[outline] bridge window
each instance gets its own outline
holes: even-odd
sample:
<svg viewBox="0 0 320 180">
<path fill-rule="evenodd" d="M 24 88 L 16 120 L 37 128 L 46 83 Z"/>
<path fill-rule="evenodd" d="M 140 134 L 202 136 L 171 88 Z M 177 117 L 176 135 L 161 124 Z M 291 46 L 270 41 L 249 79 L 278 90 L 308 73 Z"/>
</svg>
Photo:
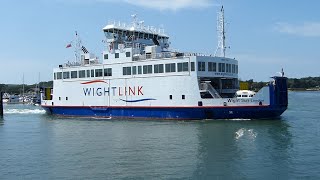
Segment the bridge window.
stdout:
<svg viewBox="0 0 320 180">
<path fill-rule="evenodd" d="M 177 63 L 178 68 L 178 72 L 181 72 L 188 71 L 188 62 L 183 62 L 185 63 Z"/>
<path fill-rule="evenodd" d="M 238 65 L 235 65 L 236 69 L 234 70 L 236 70 L 236 74 L 238 74 Z"/>
<path fill-rule="evenodd" d="M 130 57 L 130 52 L 126 52 L 126 57 Z"/>
<path fill-rule="evenodd" d="M 155 65 L 154 66 L 154 73 L 163 73 L 164 72 L 164 68 L 163 64 L 157 64 Z"/>
<path fill-rule="evenodd" d="M 219 70 L 218 68 L 219 72 L 225 72 L 225 63 L 219 63 Z"/>
<path fill-rule="evenodd" d="M 62 72 L 57 72 L 57 79 L 62 79 Z"/>
<path fill-rule="evenodd" d="M 198 71 L 205 71 L 205 62 L 198 62 Z"/>
<path fill-rule="evenodd" d="M 143 68 L 143 74 L 152 74 L 152 65 L 144 65 Z"/>
<path fill-rule="evenodd" d="M 56 73 L 54 73 L 54 80 L 56 80 Z"/>
<path fill-rule="evenodd" d="M 115 53 L 115 58 L 119 58 L 119 53 Z"/>
<path fill-rule="evenodd" d="M 77 75 L 77 73 L 79 72 L 75 71 L 71 71 L 71 77 L 72 79 L 77 78 L 78 73 Z"/>
<path fill-rule="evenodd" d="M 104 59 L 108 59 L 108 54 L 104 54 Z"/>
<path fill-rule="evenodd" d="M 85 70 L 80 70 L 79 73 L 79 78 L 85 78 Z"/>
<path fill-rule="evenodd" d="M 216 67 L 216 63 L 214 62 L 208 62 L 208 71 L 215 72 L 216 72 L 217 68 Z"/>
<path fill-rule="evenodd" d="M 236 65 L 232 64 L 232 73 L 235 73 L 235 66 Z"/>
<path fill-rule="evenodd" d="M 94 77 L 95 73 L 94 74 L 94 69 L 92 69 L 91 72 L 91 77 Z"/>
<path fill-rule="evenodd" d="M 104 76 L 112 76 L 112 68 L 105 68 L 104 71 Z"/>
<path fill-rule="evenodd" d="M 70 79 L 70 72 L 63 72 L 63 79 Z"/>
<path fill-rule="evenodd" d="M 226 64 L 226 72 L 231 73 L 231 64 Z"/>
<path fill-rule="evenodd" d="M 95 72 L 95 77 L 102 77 L 102 69 L 96 69 Z"/>
<path fill-rule="evenodd" d="M 164 71 L 169 72 L 176 72 L 176 68 L 175 63 L 168 63 L 170 64 L 165 64 L 165 68 L 166 70 Z"/>
<path fill-rule="evenodd" d="M 131 67 L 123 67 L 123 75 L 131 75 Z"/>
<path fill-rule="evenodd" d="M 191 62 L 191 71 L 195 71 L 195 62 Z"/>
</svg>

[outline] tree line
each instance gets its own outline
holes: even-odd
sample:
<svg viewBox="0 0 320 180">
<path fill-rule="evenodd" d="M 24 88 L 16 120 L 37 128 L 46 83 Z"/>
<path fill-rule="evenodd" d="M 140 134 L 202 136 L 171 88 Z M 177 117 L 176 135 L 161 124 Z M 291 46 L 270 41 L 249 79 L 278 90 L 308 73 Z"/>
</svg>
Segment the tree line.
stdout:
<svg viewBox="0 0 320 180">
<path fill-rule="evenodd" d="M 292 90 L 299 90 L 314 89 L 319 90 L 320 88 L 320 77 L 305 77 L 303 78 L 288 78 L 288 88 Z M 249 89 L 252 90 L 257 91 L 266 85 L 269 82 L 256 82 L 252 80 L 254 79 L 249 79 L 251 80 L 243 81 L 241 82 L 247 82 L 249 86 Z"/>
<path fill-rule="evenodd" d="M 19 84 L 0 84 L 0 90 L 1 92 L 5 92 L 11 94 L 22 94 L 24 88 L 24 92 L 33 92 L 37 91 L 38 88 L 36 87 L 52 87 L 53 85 L 53 81 L 50 81 L 46 82 L 41 82 L 38 84 L 27 85 Z"/>
</svg>

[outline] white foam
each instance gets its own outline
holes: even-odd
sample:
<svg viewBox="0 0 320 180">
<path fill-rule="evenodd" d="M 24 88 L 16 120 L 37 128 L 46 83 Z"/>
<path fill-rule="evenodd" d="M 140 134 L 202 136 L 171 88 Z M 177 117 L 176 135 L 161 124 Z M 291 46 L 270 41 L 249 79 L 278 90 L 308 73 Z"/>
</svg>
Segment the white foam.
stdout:
<svg viewBox="0 0 320 180">
<path fill-rule="evenodd" d="M 242 128 L 240 129 L 236 132 L 235 133 L 235 138 L 237 139 L 241 138 L 244 134 L 245 130 L 246 129 Z"/>
<path fill-rule="evenodd" d="M 44 114 L 45 112 L 45 110 L 41 109 L 4 109 L 4 114 Z"/>
<path fill-rule="evenodd" d="M 239 130 L 235 132 L 235 137 L 237 140 L 244 136 L 245 135 L 250 139 L 255 140 L 257 136 L 257 133 L 252 129 L 248 129 L 248 130 L 244 128 L 243 128 L 239 129 Z"/>
</svg>

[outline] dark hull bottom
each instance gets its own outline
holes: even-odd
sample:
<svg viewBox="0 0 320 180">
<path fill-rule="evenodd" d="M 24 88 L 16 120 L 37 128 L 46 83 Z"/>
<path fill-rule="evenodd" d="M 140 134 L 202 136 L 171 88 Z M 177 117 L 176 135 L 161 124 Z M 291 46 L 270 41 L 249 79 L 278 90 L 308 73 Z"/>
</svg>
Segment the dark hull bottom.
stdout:
<svg viewBox="0 0 320 180">
<path fill-rule="evenodd" d="M 44 108 L 48 114 L 71 117 L 82 117 L 105 118 L 116 118 L 139 119 L 165 119 L 188 120 L 215 119 L 258 119 L 276 117 L 280 116 L 286 109 L 287 107 L 258 106 L 242 107 L 199 107 L 151 107 L 85 107 L 64 107 L 44 106 Z"/>
</svg>

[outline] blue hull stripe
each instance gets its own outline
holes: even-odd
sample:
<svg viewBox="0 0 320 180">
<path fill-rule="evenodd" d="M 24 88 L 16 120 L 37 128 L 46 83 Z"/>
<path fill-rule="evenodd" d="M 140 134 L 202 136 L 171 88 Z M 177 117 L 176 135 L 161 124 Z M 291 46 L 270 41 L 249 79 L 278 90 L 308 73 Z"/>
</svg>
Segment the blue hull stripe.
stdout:
<svg viewBox="0 0 320 180">
<path fill-rule="evenodd" d="M 286 109 L 286 107 L 261 106 L 241 107 L 238 106 L 236 107 L 229 106 L 216 108 L 212 107 L 193 107 L 195 108 L 187 107 L 174 107 L 176 108 L 168 107 L 148 107 L 150 108 L 142 107 L 109 107 L 105 106 L 101 107 L 84 107 L 50 106 L 43 106 L 44 109 L 50 114 L 65 116 L 71 116 L 111 118 L 134 118 L 141 119 L 139 118 L 150 119 L 193 119 L 197 120 L 202 119 L 257 119 L 264 118 L 277 117 L 281 115 Z"/>
</svg>

